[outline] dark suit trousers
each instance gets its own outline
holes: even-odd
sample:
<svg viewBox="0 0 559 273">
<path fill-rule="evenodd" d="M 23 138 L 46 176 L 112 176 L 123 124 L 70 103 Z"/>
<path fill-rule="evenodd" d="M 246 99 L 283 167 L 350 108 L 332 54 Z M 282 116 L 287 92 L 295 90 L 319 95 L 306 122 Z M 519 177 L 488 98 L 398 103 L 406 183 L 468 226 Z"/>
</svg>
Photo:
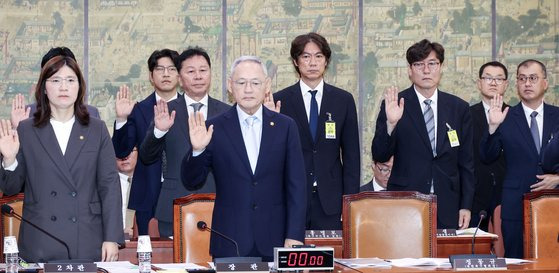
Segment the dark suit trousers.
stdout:
<svg viewBox="0 0 559 273">
<path fill-rule="evenodd" d="M 138 235 L 148 235 L 149 233 L 149 221 L 153 218 L 154 214 L 154 210 L 148 211 L 142 211 L 136 210 L 135 213 L 136 221 L 138 229 Z"/>
<path fill-rule="evenodd" d="M 337 214 L 329 215 L 325 213 L 320 201 L 319 195 L 317 191 L 313 191 L 310 203 L 310 206 L 307 212 L 306 230 L 342 230 L 341 219 L 341 215 Z"/>
<path fill-rule="evenodd" d="M 506 220 L 502 219 L 502 227 L 503 239 L 505 251 L 505 257 L 510 258 L 523 258 L 523 221 Z"/>
</svg>

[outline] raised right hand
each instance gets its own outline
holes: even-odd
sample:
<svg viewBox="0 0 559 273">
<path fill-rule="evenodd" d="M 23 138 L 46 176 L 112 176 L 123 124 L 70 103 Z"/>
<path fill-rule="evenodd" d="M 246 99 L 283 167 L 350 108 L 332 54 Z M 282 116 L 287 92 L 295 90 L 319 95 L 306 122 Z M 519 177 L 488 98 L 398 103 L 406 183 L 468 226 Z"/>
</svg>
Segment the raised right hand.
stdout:
<svg viewBox="0 0 559 273">
<path fill-rule="evenodd" d="M 117 121 L 121 122 L 126 121 L 128 116 L 129 116 L 132 111 L 135 104 L 135 102 L 131 100 L 131 95 L 128 86 L 124 85 L 121 85 L 119 91 L 116 96 L 115 108 L 116 116 Z"/>
<path fill-rule="evenodd" d="M 160 99 L 154 107 L 154 123 L 156 128 L 161 131 L 168 131 L 170 128 L 174 123 L 175 115 L 177 113 L 173 110 L 169 115 L 167 101 Z"/>
<path fill-rule="evenodd" d="M 495 96 L 491 99 L 489 113 L 488 117 L 489 133 L 492 134 L 496 131 L 499 126 L 504 120 L 508 112 L 509 108 L 510 107 L 506 107 L 503 111 L 502 109 L 503 99 L 501 95 L 497 94 L 495 94 Z"/>
<path fill-rule="evenodd" d="M 13 164 L 16 158 L 19 148 L 19 139 L 16 130 L 12 129 L 11 122 L 8 120 L 0 120 L 0 152 L 3 157 L 4 166 L 7 167 Z"/>
<path fill-rule="evenodd" d="M 191 115 L 188 120 L 189 130 L 190 139 L 193 151 L 200 151 L 206 148 L 210 141 L 212 137 L 213 131 L 213 125 L 211 125 L 206 129 L 204 117 L 202 113 L 199 110 L 195 115 Z"/>
<path fill-rule="evenodd" d="M 12 102 L 12 106 L 10 116 L 11 124 L 13 129 L 17 129 L 18 126 L 21 121 L 26 119 L 29 118 L 31 108 L 30 107 L 26 107 L 25 102 L 24 96 L 21 94 L 17 94 L 14 98 Z"/>
<path fill-rule="evenodd" d="M 395 127 L 397 123 L 401 118 L 403 114 L 404 108 L 404 99 L 401 97 L 398 104 L 398 88 L 394 86 L 390 86 L 392 87 L 387 88 L 384 94 L 385 104 L 385 110 L 387 121 L 390 126 Z"/>
</svg>

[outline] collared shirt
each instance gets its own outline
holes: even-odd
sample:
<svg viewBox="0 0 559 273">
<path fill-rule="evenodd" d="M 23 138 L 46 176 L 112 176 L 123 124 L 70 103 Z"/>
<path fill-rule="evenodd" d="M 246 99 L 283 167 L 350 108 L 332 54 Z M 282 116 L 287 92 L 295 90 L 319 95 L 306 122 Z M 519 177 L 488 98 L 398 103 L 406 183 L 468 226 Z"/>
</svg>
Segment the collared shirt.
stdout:
<svg viewBox="0 0 559 273">
<path fill-rule="evenodd" d="M 207 93 L 200 101 L 196 101 L 184 94 L 185 101 L 189 116 L 193 115 L 194 109 L 191 105 L 191 104 L 196 103 L 201 103 L 204 105 L 200 108 L 200 112 L 204 115 L 204 120 L 206 120 L 208 115 L 208 105 L 209 97 Z"/>
<path fill-rule="evenodd" d="M 238 104 L 236 107 L 241 130 L 243 137 L 243 141 L 248 155 L 255 154 L 258 156 L 261 142 L 262 130 L 262 126 L 263 122 L 262 117 L 263 110 L 262 109 L 262 104 L 259 108 L 253 115 L 249 115 L 242 110 Z M 252 126 L 254 131 L 256 132 L 256 145 L 250 142 L 251 140 L 247 135 L 251 133 L 246 121 L 250 117 L 256 117 Z M 254 172 L 258 162 L 252 162 L 251 166 Z"/>
<path fill-rule="evenodd" d="M 386 190 L 386 188 L 382 186 L 376 181 L 375 177 L 373 177 L 372 182 L 373 187 L 374 191 L 379 191 Z"/>
<path fill-rule="evenodd" d="M 307 115 L 307 120 L 310 121 L 310 110 L 312 95 L 312 94 L 308 91 L 317 90 L 317 92 L 315 96 L 318 106 L 318 113 L 320 113 L 321 102 L 323 94 L 324 82 L 322 79 L 319 84 L 314 89 L 305 84 L 301 79 L 299 82 L 302 95 Z"/>
<path fill-rule="evenodd" d="M 127 121 L 118 122 L 118 120 L 115 124 L 115 130 L 119 130 L 120 129 L 125 125 Z M 154 91 L 156 100 L 156 102 L 162 99 L 161 96 L 158 95 L 157 92 Z M 178 98 L 178 93 L 175 92 L 174 96 L 170 99 L 167 102 L 171 101 L 177 98 Z"/>
<path fill-rule="evenodd" d="M 414 90 L 418 98 L 422 113 L 424 113 L 427 107 L 427 105 L 423 102 L 427 99 L 431 99 L 431 103 L 430 105 L 434 115 L 434 123 L 435 143 L 437 143 L 437 132 L 438 128 L 437 124 L 438 118 L 437 112 L 438 106 L 438 89 L 436 89 L 433 95 L 429 98 L 424 97 L 420 92 L 418 92 L 414 84 Z"/>
<path fill-rule="evenodd" d="M 50 121 L 57 139 L 58 143 L 63 155 L 64 155 L 66 150 L 67 146 L 74 122 L 75 122 L 75 117 L 74 115 L 71 119 L 65 122 L 60 122 L 55 120 L 51 118 Z"/>
<path fill-rule="evenodd" d="M 538 126 L 538 131 L 540 140 L 540 144 L 542 143 L 543 131 L 543 121 L 544 113 L 543 100 L 542 103 L 535 110 L 528 107 L 522 103 L 522 105 L 524 112 L 528 125 L 528 127 L 530 127 L 531 121 L 531 116 L 530 116 L 532 112 L 536 111 L 538 114 L 536 117 L 536 121 Z"/>
<path fill-rule="evenodd" d="M 119 173 L 120 183 L 122 198 L 122 207 L 123 223 L 123 227 L 126 228 L 126 217 L 129 193 L 130 186 L 131 182 L 128 181 L 129 176 L 120 172 Z"/>
<path fill-rule="evenodd" d="M 482 100 L 482 104 L 484 109 L 484 113 L 488 124 L 489 124 L 489 114 L 490 106 L 483 101 Z"/>
</svg>

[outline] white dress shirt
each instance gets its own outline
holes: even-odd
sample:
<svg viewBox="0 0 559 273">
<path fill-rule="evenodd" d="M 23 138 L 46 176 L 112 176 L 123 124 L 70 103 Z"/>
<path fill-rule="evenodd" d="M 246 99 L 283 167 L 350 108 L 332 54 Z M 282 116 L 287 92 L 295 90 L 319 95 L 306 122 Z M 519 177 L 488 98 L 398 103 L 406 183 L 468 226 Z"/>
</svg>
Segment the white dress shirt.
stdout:
<svg viewBox="0 0 559 273">
<path fill-rule="evenodd" d="M 310 110 L 312 95 L 309 91 L 313 90 L 317 90 L 317 92 L 315 96 L 318 106 L 318 113 L 320 113 L 321 102 L 323 94 L 324 82 L 322 79 L 319 84 L 314 89 L 305 84 L 301 79 L 299 82 L 302 95 L 304 103 L 307 116 L 307 120 L 309 123 L 310 119 Z"/>
<path fill-rule="evenodd" d="M 415 91 L 418 98 L 422 113 L 423 114 L 428 106 L 423 102 L 427 99 L 431 99 L 431 103 L 430 105 L 434 115 L 434 127 L 435 139 L 435 143 L 437 143 L 437 134 L 438 128 L 437 124 L 438 118 L 437 112 L 438 106 L 438 89 L 436 89 L 433 95 L 429 98 L 424 97 L 420 92 L 418 92 L 414 84 L 414 91 Z"/>
<path fill-rule="evenodd" d="M 544 113 L 543 100 L 542 103 L 535 110 L 528 107 L 522 103 L 522 105 L 527 122 L 529 128 L 530 128 L 531 120 L 531 116 L 530 116 L 532 112 L 536 111 L 538 114 L 535 118 L 538 126 L 538 130 L 540 141 L 540 145 L 542 144 L 543 130 L 543 121 Z"/>
</svg>

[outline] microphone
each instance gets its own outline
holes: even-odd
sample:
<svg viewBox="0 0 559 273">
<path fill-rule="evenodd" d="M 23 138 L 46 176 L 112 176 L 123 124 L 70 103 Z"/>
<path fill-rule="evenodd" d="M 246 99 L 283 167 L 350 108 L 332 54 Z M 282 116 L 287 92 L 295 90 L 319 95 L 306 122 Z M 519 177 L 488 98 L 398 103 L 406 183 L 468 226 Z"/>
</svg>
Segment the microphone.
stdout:
<svg viewBox="0 0 559 273">
<path fill-rule="evenodd" d="M 479 213 L 479 218 L 480 218 L 475 231 L 472 237 L 472 241 L 471 254 L 474 255 L 475 239 L 477 232 L 479 229 L 481 222 L 487 217 L 487 213 L 485 210 L 481 210 Z"/>
<path fill-rule="evenodd" d="M 14 211 L 14 210 L 11 206 L 7 204 L 2 204 L 1 209 L 2 214 L 6 215 L 11 216 L 32 226 L 43 233 L 47 235 L 64 246 L 66 250 L 67 254 L 69 260 L 72 260 L 70 253 L 70 251 L 68 245 L 62 240 L 58 238 L 50 233 L 24 218 L 20 215 Z"/>
<path fill-rule="evenodd" d="M 197 224 L 197 228 L 202 231 L 207 230 L 214 233 L 231 242 L 235 245 L 237 257 L 240 257 L 238 245 L 236 241 L 229 237 L 207 226 L 207 223 L 204 221 L 198 221 Z"/>
</svg>

